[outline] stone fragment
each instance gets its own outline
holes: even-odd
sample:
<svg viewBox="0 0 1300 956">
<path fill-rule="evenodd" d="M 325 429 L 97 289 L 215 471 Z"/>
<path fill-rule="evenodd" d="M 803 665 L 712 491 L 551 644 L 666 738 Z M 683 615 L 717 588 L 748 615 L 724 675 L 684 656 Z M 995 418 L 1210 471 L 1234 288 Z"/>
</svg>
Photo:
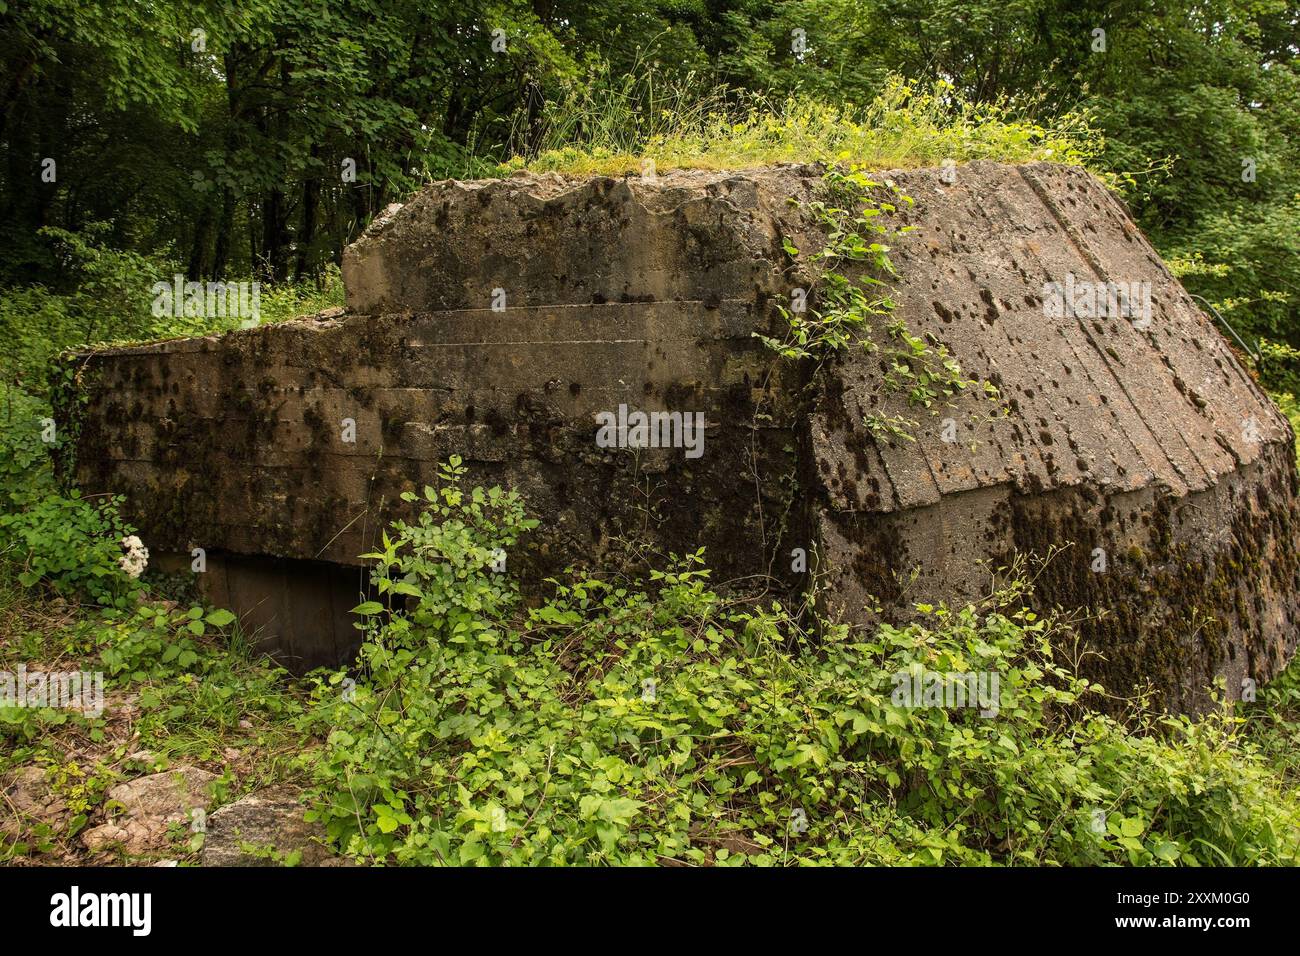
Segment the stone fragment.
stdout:
<svg viewBox="0 0 1300 956">
<path fill-rule="evenodd" d="M 118 847 L 129 856 L 140 856 L 167 848 L 172 825 L 182 824 L 188 828 L 192 823 L 194 810 L 205 810 L 210 799 L 209 785 L 218 776 L 199 768 L 183 766 L 138 778 L 114 786 L 107 792 L 106 803 L 121 804 L 122 815 L 85 831 L 81 836 L 83 844 L 93 852 Z"/>
<path fill-rule="evenodd" d="M 323 842 L 323 831 L 319 826 L 307 823 L 303 818 L 306 809 L 300 802 L 298 792 L 291 787 L 276 787 L 250 794 L 214 812 L 208 819 L 208 828 L 200 859 L 204 866 L 268 866 L 286 858 L 289 853 L 299 852 L 299 866 L 338 865 L 338 859 Z M 252 848 L 272 852 L 274 856 L 252 852 Z"/>
</svg>

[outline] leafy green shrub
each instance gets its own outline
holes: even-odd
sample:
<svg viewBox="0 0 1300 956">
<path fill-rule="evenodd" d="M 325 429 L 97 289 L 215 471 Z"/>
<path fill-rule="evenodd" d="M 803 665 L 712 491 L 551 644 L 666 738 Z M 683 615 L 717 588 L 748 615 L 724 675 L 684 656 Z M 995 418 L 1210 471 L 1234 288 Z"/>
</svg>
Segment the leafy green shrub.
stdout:
<svg viewBox="0 0 1300 956">
<path fill-rule="evenodd" d="M 49 494 L 32 497 L 23 511 L 0 514 L 0 554 L 21 566 L 20 581 L 30 587 L 43 580 L 70 594 L 83 594 L 98 603 L 112 603 L 134 586 L 118 564 L 123 552 L 119 543 L 126 534 L 114 501 L 90 502 L 74 490 L 67 495 Z"/>
<path fill-rule="evenodd" d="M 93 642 L 108 678 L 140 681 L 159 676 L 172 676 L 193 671 L 201 660 L 197 641 L 208 629 L 225 627 L 234 621 L 234 615 L 224 608 L 206 612 L 200 605 L 181 610 L 159 602 L 142 601 L 132 608 L 106 610 L 100 619 L 92 621 Z"/>
<path fill-rule="evenodd" d="M 445 486 L 425 493 L 430 505 L 417 524 L 396 526 L 374 577 L 384 594 L 406 596 L 405 606 L 368 602 L 359 609 L 369 620 L 359 682 L 336 673 L 318 680 L 312 722 L 329 734 L 323 754 L 313 756 L 314 817 L 343 850 L 362 858 L 410 864 L 912 864 L 1277 863 L 1294 861 L 1300 836 L 1300 807 L 1274 783 L 1227 713 L 1198 722 L 1136 714 L 1131 728 L 1089 709 L 1103 692 L 1057 663 L 1052 647 L 1068 635 L 1060 624 L 1023 608 L 1029 592 L 1015 579 L 982 603 L 959 609 L 920 606 L 916 623 L 863 633 L 828 624 L 814 641 L 783 608 L 712 591 L 699 553 L 639 584 L 580 578 L 557 584 L 551 601 L 521 610 L 509 578 L 490 570 L 490 558 L 527 528 L 516 496 L 498 489 L 463 493 Z M 897 675 L 919 672 L 999 674 L 996 704 L 984 710 L 907 706 L 895 696 Z"/>
<path fill-rule="evenodd" d="M 108 604 L 120 601 L 136 586 L 118 563 L 124 554 L 121 541 L 133 531 L 122 521 L 114 498 L 86 499 L 75 489 L 65 494 L 57 488 L 50 468 L 49 446 L 41 437 L 50 424 L 48 406 L 17 389 L 7 388 L 0 397 L 0 526 L 0 558 L 16 565 L 20 582 L 29 588 L 42 580 L 71 595 L 83 595 L 98 603 Z"/>
<path fill-rule="evenodd" d="M 1291 391 L 1281 393 L 1271 393 L 1271 396 L 1288 419 L 1297 435 L 1300 435 L 1300 404 Z M 1300 468 L 1300 442 L 1296 442 L 1296 449 L 1297 467 Z"/>
<path fill-rule="evenodd" d="M 71 348 L 115 342 L 131 342 L 223 331 L 241 326 L 239 316 L 154 315 L 154 285 L 162 281 L 170 285 L 180 268 L 166 259 L 116 250 L 107 243 L 108 225 L 94 222 L 78 233 L 47 226 L 39 233 L 55 250 L 64 267 L 65 281 L 57 289 L 38 284 L 0 289 L 0 374 L 7 383 L 19 382 L 31 394 L 43 395 L 47 371 L 57 353 Z M 259 323 L 274 323 L 344 304 L 340 268 L 331 264 L 324 269 L 318 281 L 259 286 Z"/>
<path fill-rule="evenodd" d="M 19 376 L 29 391 L 40 392 L 50 360 L 62 349 L 105 341 L 149 339 L 175 331 L 202 331 L 193 321 L 153 317 L 151 310 L 151 285 L 177 271 L 167 260 L 116 250 L 109 245 L 110 226 L 93 222 L 78 233 L 49 226 L 40 230 L 41 237 L 53 247 L 65 280 L 58 289 L 37 285 L 5 289 L 0 295 L 0 369 L 9 383 Z"/>
<path fill-rule="evenodd" d="M 166 602 L 146 600 L 129 610 L 107 609 L 80 624 L 77 637 L 85 654 L 96 656 L 110 686 L 133 686 L 142 713 L 135 725 L 143 747 L 160 757 L 169 753 L 191 754 L 201 759 L 225 761 L 228 749 L 247 733 L 267 748 L 266 761 L 280 760 L 279 747 L 292 745 L 294 721 L 302 712 L 302 695 L 285 670 L 262 656 L 248 653 L 238 638 L 234 615 L 224 609 L 208 609 L 200 606 L 178 607 Z M 253 754 L 255 762 L 262 763 L 262 754 Z"/>
<path fill-rule="evenodd" d="M 1266 387 L 1272 390 L 1293 395 L 1300 394 L 1300 351 L 1284 343 L 1261 339 L 1258 344 L 1259 348 L 1259 375 Z"/>
<path fill-rule="evenodd" d="M 1259 688 L 1257 701 L 1245 708 L 1248 720 L 1246 732 L 1252 744 L 1258 747 L 1268 765 L 1278 777 L 1280 786 L 1293 790 L 1300 781 L 1300 666 L 1290 666 L 1267 685 Z"/>
<path fill-rule="evenodd" d="M 1159 247 L 1189 291 L 1207 298 L 1249 343 L 1259 337 L 1300 347 L 1297 319 L 1300 308 L 1300 194 L 1267 202 L 1253 200 L 1217 209 L 1180 234 L 1159 240 Z M 1292 385 L 1271 381 L 1265 371 L 1266 382 L 1291 391 Z M 1285 356 L 1285 364 L 1294 369 L 1294 356 Z M 1283 356 L 1273 355 L 1274 364 Z"/>
</svg>

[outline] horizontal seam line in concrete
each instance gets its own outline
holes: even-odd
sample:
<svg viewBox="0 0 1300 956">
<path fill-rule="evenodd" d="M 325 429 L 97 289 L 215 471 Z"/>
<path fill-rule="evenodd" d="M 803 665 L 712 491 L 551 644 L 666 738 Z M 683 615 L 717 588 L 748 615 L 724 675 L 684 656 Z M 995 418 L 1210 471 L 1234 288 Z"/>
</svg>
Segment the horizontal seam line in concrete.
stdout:
<svg viewBox="0 0 1300 956">
<path fill-rule="evenodd" d="M 426 317 L 483 313 L 500 315 L 551 310 L 604 309 L 625 309 L 669 307 L 688 305 L 719 305 L 725 303 L 739 303 L 751 307 L 755 301 L 752 297 L 730 297 L 714 299 L 664 299 L 651 301 L 588 303 L 557 303 L 508 306 L 500 311 L 487 307 L 423 310 L 392 310 L 372 312 L 352 312 L 325 321 L 341 323 L 350 318 L 365 316 L 380 319 L 393 319 L 418 320 Z M 293 319 L 286 323 L 270 323 L 259 328 L 292 324 Z M 299 327 L 307 326 L 307 322 L 298 322 Z M 248 332 L 256 329 L 231 331 Z"/>
</svg>

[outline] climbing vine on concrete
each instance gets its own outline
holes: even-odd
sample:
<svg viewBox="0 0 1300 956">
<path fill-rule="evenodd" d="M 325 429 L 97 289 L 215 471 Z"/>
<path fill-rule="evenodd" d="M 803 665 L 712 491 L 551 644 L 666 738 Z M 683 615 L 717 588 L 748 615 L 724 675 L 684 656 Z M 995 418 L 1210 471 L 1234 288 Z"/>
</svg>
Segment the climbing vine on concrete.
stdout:
<svg viewBox="0 0 1300 956">
<path fill-rule="evenodd" d="M 855 346 L 883 354 L 887 369 L 882 383 L 887 392 L 905 394 L 909 407 L 931 409 L 937 404 L 948 405 L 965 390 L 980 387 L 992 402 L 1001 398 L 995 385 L 967 377 L 956 358 L 932 334 L 914 334 L 902 319 L 892 314 L 895 304 L 886 290 L 886 281 L 869 272 L 897 275 L 889 256 L 889 237 L 908 233 L 915 227 L 890 225 L 889 217 L 898 212 L 898 203 L 913 204 L 894 184 L 873 181 L 862 166 L 852 165 L 846 172 L 834 167 L 822 178 L 827 198 L 801 204 L 825 230 L 825 245 L 807 259 L 818 271 L 806 299 L 816 301 L 801 308 L 779 308 L 789 327 L 784 341 L 760 335 L 764 343 L 784 357 L 822 362 Z M 904 416 L 867 413 L 863 421 L 873 433 L 915 441 L 911 431 L 920 423 Z M 882 342 L 871 335 L 871 318 L 887 316 Z M 797 257 L 801 252 L 787 236 L 783 244 L 788 256 Z M 864 265 L 853 278 L 843 272 L 853 263 Z"/>
</svg>

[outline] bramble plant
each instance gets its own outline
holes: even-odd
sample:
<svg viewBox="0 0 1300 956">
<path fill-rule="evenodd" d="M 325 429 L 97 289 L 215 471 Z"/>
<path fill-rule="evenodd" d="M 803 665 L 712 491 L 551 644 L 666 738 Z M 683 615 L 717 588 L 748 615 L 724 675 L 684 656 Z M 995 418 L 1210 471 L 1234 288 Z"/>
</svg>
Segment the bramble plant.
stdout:
<svg viewBox="0 0 1300 956">
<path fill-rule="evenodd" d="M 1025 568 L 1004 569 L 1004 582 L 981 601 L 963 608 L 918 605 L 918 621 L 864 631 L 823 622 L 821 639 L 813 641 L 782 605 L 715 592 L 700 553 L 640 582 L 576 575 L 554 583 L 554 595 L 536 608 L 520 608 L 509 583 L 483 563 L 495 549 L 512 545 L 528 524 L 513 494 L 479 489 L 459 493 L 446 485 L 425 492 L 425 509 L 417 523 L 395 526 L 374 580 L 408 601 L 405 607 L 362 606 L 370 621 L 356 682 L 340 673 L 318 677 L 309 725 L 329 729 L 324 749 L 309 760 L 315 783 L 311 813 L 341 850 L 362 860 L 426 865 L 683 863 L 725 865 L 1020 863 L 1037 864 L 1291 862 L 1300 847 L 1300 810 L 1236 735 L 1240 720 L 1224 713 L 1198 721 L 1137 716 L 1129 728 L 1090 709 L 1105 692 L 1058 662 L 1052 649 L 1065 625 L 1026 610 Z M 999 700 L 989 713 L 897 704 L 891 693 L 893 675 L 921 670 L 1000 674 Z"/>
<path fill-rule="evenodd" d="M 868 321 L 871 316 L 888 314 L 894 305 L 887 295 L 869 296 L 868 291 L 884 285 L 883 280 L 867 274 L 852 280 L 837 271 L 844 262 L 870 263 L 882 272 L 893 273 L 888 246 L 873 237 L 886 238 L 891 230 L 876 219 L 898 208 L 891 202 L 870 203 L 870 191 L 882 185 L 869 179 L 859 167 L 851 167 L 848 175 L 832 168 L 822 179 L 832 202 L 817 200 L 807 204 L 808 212 L 826 229 L 825 246 L 809 256 L 809 263 L 821 270 L 811 291 L 818 297 L 819 307 L 796 311 L 777 306 L 790 331 L 783 342 L 756 333 L 756 337 L 785 358 L 821 361 L 856 344 L 872 351 L 878 346 L 869 335 Z M 786 237 L 783 249 L 794 259 L 801 251 Z M 911 198 L 899 196 L 900 201 L 911 203 Z"/>
</svg>

